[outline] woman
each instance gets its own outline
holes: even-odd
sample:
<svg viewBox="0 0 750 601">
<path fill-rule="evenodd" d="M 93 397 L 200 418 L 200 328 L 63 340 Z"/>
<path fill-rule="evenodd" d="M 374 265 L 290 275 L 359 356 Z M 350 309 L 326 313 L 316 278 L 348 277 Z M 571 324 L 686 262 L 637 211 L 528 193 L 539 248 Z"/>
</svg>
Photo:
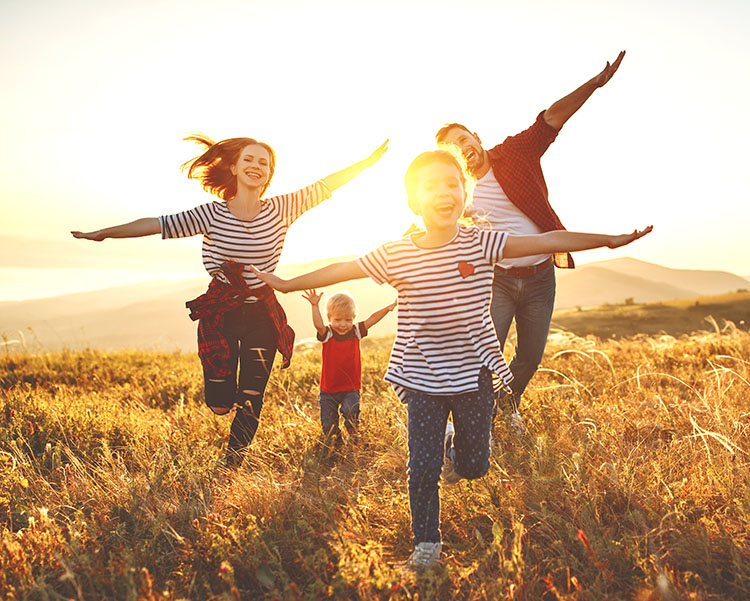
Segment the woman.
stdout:
<svg viewBox="0 0 750 601">
<path fill-rule="evenodd" d="M 275 153 L 270 146 L 251 138 L 232 138 L 216 143 L 204 136 L 187 137 L 205 147 L 204 153 L 183 165 L 189 178 L 198 180 L 205 190 L 221 199 L 181 213 L 153 218 L 144 218 L 128 223 L 90 232 L 71 231 L 73 237 L 98 241 L 108 238 L 131 238 L 161 233 L 163 239 L 203 234 L 203 265 L 212 277 L 208 292 L 188 304 L 193 319 L 200 319 L 198 331 L 199 353 L 203 365 L 206 402 L 215 414 L 224 415 L 236 407 L 227 450 L 227 465 L 236 467 L 242 460 L 242 452 L 251 442 L 257 430 L 265 389 L 277 349 L 282 351 L 287 366 L 290 358 L 294 334 L 286 323 L 286 318 L 271 289 L 243 266 L 252 264 L 272 273 L 277 266 L 288 228 L 300 215 L 330 196 L 330 192 L 343 185 L 377 161 L 387 149 L 387 140 L 367 158 L 293 193 L 264 199 L 263 195 L 275 171 Z"/>
</svg>

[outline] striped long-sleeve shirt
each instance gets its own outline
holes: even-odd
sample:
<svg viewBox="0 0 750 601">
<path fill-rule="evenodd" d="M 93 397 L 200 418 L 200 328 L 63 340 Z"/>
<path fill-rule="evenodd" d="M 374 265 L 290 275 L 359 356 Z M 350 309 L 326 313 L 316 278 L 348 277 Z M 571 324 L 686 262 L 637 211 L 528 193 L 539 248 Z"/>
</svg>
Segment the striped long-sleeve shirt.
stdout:
<svg viewBox="0 0 750 601">
<path fill-rule="evenodd" d="M 388 243 L 357 259 L 357 265 L 378 284 L 387 283 L 398 291 L 398 330 L 385 379 L 393 385 L 400 398 L 404 401 L 406 389 L 416 390 L 435 395 L 453 395 L 477 390 L 480 371 L 485 366 L 506 385 L 511 381 L 512 375 L 501 353 L 489 311 L 494 264 L 501 259 L 507 236 L 502 232 L 481 230 L 475 227 L 459 226 L 456 236 L 444 246 L 428 249 L 418 247 L 410 236 Z"/>
<path fill-rule="evenodd" d="M 253 264 L 261 270 L 271 272 L 276 269 L 289 226 L 303 213 L 330 196 L 330 192 L 322 180 L 314 184 L 292 193 L 264 199 L 258 214 L 250 221 L 239 219 L 230 212 L 226 202 L 211 202 L 180 213 L 158 217 L 163 240 L 203 234 L 202 256 L 204 266 L 210 275 L 226 280 L 220 270 L 222 264 L 232 261 L 245 265 Z M 264 285 L 250 270 L 244 269 L 243 276 L 249 288 L 256 289 Z"/>
</svg>

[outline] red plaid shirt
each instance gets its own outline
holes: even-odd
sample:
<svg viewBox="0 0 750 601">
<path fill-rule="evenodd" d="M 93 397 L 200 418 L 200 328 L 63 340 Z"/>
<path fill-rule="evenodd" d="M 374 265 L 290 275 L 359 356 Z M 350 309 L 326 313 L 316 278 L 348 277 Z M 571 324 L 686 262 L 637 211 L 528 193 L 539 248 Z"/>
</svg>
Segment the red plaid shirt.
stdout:
<svg viewBox="0 0 750 601">
<path fill-rule="evenodd" d="M 227 277 L 230 283 L 223 282 L 215 278 L 211 280 L 207 292 L 193 300 L 186 302 L 192 320 L 199 320 L 198 331 L 198 354 L 205 371 L 212 378 L 227 378 L 232 372 L 234 366 L 230 365 L 230 350 L 223 333 L 224 317 L 230 311 L 242 305 L 247 297 L 256 296 L 264 303 L 277 333 L 277 348 L 284 360 L 281 368 L 287 368 L 290 364 L 294 343 L 295 333 L 287 323 L 286 316 L 275 295 L 274 291 L 268 286 L 250 289 L 242 276 L 243 265 L 232 261 L 223 263 L 221 270 Z"/>
<path fill-rule="evenodd" d="M 508 137 L 500 144 L 488 151 L 489 159 L 493 174 L 510 201 L 534 222 L 543 232 L 565 229 L 560 220 L 549 204 L 547 188 L 542 171 L 540 161 L 541 157 L 556 137 L 559 131 L 550 126 L 544 119 L 542 110 L 532 126 L 517 135 Z M 554 256 L 555 266 L 563 268 L 574 268 L 574 262 L 570 253 L 558 253 Z"/>
</svg>

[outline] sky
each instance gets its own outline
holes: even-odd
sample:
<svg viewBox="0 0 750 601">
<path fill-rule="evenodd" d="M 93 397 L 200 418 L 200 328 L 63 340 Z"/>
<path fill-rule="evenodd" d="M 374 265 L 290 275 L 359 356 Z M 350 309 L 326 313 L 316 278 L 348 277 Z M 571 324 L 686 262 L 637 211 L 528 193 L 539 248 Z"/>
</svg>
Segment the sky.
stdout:
<svg viewBox="0 0 750 601">
<path fill-rule="evenodd" d="M 72 239 L 69 230 L 91 230 L 144 217 L 177 212 L 213 200 L 179 168 L 198 148 L 181 139 L 200 130 L 215 139 L 249 135 L 274 146 L 278 165 L 268 195 L 292 191 L 361 159 L 389 137 L 389 150 L 381 161 L 304 216 L 290 230 L 281 263 L 289 264 L 362 253 L 401 235 L 415 219 L 406 205 L 402 174 L 416 154 L 434 148 L 434 131 L 445 122 L 463 122 L 479 133 L 487 148 L 528 127 L 539 112 L 595 75 L 623 49 L 628 52 L 617 74 L 572 117 L 542 160 L 551 203 L 569 230 L 619 233 L 654 224 L 652 235 L 624 249 L 591 251 L 578 255 L 579 263 L 626 255 L 675 268 L 726 270 L 750 276 L 750 198 L 747 189 L 750 89 L 748 74 L 750 3 L 739 1 L 521 1 L 509 0 L 337 2 L 152 0 L 127 2 L 13 0 L 0 3 L 0 132 L 0 300 L 29 298 L 145 280 L 201 277 L 200 240 L 161 241 L 158 237 L 97 243 Z"/>
</svg>

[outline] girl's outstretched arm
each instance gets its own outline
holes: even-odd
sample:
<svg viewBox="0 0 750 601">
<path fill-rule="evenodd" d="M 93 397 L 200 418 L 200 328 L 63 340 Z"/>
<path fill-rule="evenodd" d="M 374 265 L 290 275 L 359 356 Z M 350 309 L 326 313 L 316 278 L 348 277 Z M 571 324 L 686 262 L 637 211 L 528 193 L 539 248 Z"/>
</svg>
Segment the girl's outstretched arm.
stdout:
<svg viewBox="0 0 750 601">
<path fill-rule="evenodd" d="M 512 258 L 538 254 L 569 252 L 585 250 L 603 247 L 615 248 L 626 245 L 646 235 L 652 231 L 653 225 L 641 230 L 634 230 L 631 234 L 612 235 L 572 232 L 561 230 L 552 231 L 537 235 L 521 236 L 509 236 L 503 251 L 503 258 Z"/>
<path fill-rule="evenodd" d="M 366 275 L 354 260 L 332 264 L 317 270 L 296 277 L 288 280 L 283 279 L 271 273 L 258 270 L 255 266 L 249 265 L 251 269 L 259 279 L 276 290 L 283 292 L 288 292 L 318 288 L 354 279 L 364 278 Z"/>
<path fill-rule="evenodd" d="M 75 238 L 97 241 L 101 241 L 107 238 L 128 238 L 139 237 L 161 233 L 161 228 L 157 218 L 143 218 L 132 222 L 90 232 L 70 231 Z"/>
<path fill-rule="evenodd" d="M 369 157 L 352 165 L 325 177 L 323 180 L 329 190 L 332 191 L 347 183 L 362 172 L 365 169 L 371 166 L 380 159 L 387 149 L 389 140 L 387 140 L 376 149 Z"/>
</svg>

